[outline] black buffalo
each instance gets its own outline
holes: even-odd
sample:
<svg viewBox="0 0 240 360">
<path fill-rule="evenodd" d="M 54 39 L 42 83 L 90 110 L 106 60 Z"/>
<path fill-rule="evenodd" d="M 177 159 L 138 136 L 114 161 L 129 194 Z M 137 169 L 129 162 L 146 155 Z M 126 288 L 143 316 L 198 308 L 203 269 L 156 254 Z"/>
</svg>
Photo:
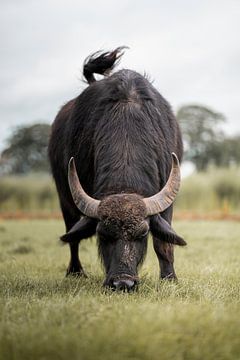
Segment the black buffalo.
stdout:
<svg viewBox="0 0 240 360">
<path fill-rule="evenodd" d="M 54 121 L 49 146 L 49 154 L 53 176 L 55 180 L 67 233 L 61 237 L 62 241 L 69 243 L 71 256 L 66 274 L 85 275 L 78 256 L 79 241 L 97 234 L 100 254 L 106 271 L 105 285 L 115 289 L 133 290 L 138 282 L 137 270 L 144 258 L 146 252 L 148 233 L 152 234 L 154 248 L 160 264 L 161 278 L 176 279 L 173 263 L 173 244 L 186 245 L 185 241 L 175 233 L 171 227 L 172 213 L 172 204 L 180 185 L 179 159 L 181 161 L 183 149 L 180 130 L 169 104 L 150 83 L 147 78 L 132 70 L 123 69 L 111 75 L 110 72 L 123 52 L 121 47 L 111 52 L 95 53 L 85 61 L 83 72 L 89 86 L 77 97 L 64 105 Z M 105 75 L 102 80 L 96 81 L 94 73 Z"/>
</svg>

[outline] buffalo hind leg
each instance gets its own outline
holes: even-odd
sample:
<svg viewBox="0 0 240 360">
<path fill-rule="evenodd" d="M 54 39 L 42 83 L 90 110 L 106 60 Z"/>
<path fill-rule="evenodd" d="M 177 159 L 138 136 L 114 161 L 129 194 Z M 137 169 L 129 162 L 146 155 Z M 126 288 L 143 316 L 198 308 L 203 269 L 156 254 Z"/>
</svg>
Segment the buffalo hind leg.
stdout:
<svg viewBox="0 0 240 360">
<path fill-rule="evenodd" d="M 153 237 L 153 241 L 154 249 L 157 255 L 159 263 L 160 269 L 160 275 L 161 279 L 172 280 L 177 280 L 176 274 L 175 272 L 173 262 L 174 264 L 174 247 L 172 244 L 162 241 L 155 237 Z"/>
</svg>

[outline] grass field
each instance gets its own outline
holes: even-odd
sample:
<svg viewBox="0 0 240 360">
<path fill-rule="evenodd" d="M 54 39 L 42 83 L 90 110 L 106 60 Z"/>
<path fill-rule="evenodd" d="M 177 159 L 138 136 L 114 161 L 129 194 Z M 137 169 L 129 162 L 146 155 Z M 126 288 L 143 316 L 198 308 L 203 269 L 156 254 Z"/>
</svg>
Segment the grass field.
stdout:
<svg viewBox="0 0 240 360">
<path fill-rule="evenodd" d="M 81 280 L 64 278 L 69 255 L 67 247 L 58 245 L 58 236 L 64 232 L 63 222 L 59 221 L 29 221 L 0 221 L 0 360 L 17 359 L 31 360 L 46 359 L 82 359 L 86 360 L 102 359 L 106 360 L 125 359 L 213 360 L 240 359 L 240 269 L 239 265 L 240 243 L 240 222 L 175 222 L 174 228 L 188 240 L 188 248 L 176 248 L 175 266 L 179 279 L 178 283 L 159 282 L 157 261 L 149 239 L 148 255 L 140 273 L 142 281 L 138 292 L 132 294 L 116 293 L 102 290 L 103 273 L 98 258 L 94 239 L 83 242 L 81 248 L 81 258 L 89 277 Z"/>
</svg>

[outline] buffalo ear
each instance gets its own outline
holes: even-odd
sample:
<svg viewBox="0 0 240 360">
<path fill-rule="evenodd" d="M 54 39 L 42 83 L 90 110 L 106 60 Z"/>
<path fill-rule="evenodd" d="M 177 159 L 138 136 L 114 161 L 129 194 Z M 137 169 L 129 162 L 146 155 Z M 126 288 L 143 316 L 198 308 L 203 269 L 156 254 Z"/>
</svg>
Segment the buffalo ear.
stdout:
<svg viewBox="0 0 240 360">
<path fill-rule="evenodd" d="M 162 218 L 160 214 L 156 215 L 155 215 L 150 218 L 150 230 L 153 236 L 163 241 L 181 246 L 183 246 L 187 245 L 187 244 L 184 239 L 177 235 L 175 231 L 172 228 L 167 221 Z"/>
<path fill-rule="evenodd" d="M 88 238 L 94 235 L 95 235 L 96 231 L 97 221 L 96 219 L 86 217 L 82 217 L 68 232 L 60 237 L 60 240 L 64 242 L 69 243 L 76 241 L 80 241 L 80 240 Z"/>
</svg>

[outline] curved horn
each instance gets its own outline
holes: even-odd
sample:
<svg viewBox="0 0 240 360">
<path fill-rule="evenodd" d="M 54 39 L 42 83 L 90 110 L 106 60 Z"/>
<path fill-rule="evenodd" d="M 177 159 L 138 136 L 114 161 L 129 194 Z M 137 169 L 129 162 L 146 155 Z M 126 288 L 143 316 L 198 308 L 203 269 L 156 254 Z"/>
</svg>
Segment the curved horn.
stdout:
<svg viewBox="0 0 240 360">
<path fill-rule="evenodd" d="M 92 198 L 86 194 L 81 185 L 78 177 L 74 160 L 73 156 L 69 161 L 68 168 L 68 181 L 72 196 L 75 203 L 79 210 L 85 215 L 92 218 L 98 218 L 98 207 L 100 203 L 100 201 Z"/>
<path fill-rule="evenodd" d="M 167 182 L 161 191 L 151 197 L 145 198 L 143 200 L 146 206 L 147 210 L 147 214 L 148 216 L 157 214 L 163 211 L 169 207 L 173 202 L 178 192 L 180 185 L 180 168 L 178 159 L 176 154 L 172 152 L 172 166 L 169 178 Z"/>
</svg>

